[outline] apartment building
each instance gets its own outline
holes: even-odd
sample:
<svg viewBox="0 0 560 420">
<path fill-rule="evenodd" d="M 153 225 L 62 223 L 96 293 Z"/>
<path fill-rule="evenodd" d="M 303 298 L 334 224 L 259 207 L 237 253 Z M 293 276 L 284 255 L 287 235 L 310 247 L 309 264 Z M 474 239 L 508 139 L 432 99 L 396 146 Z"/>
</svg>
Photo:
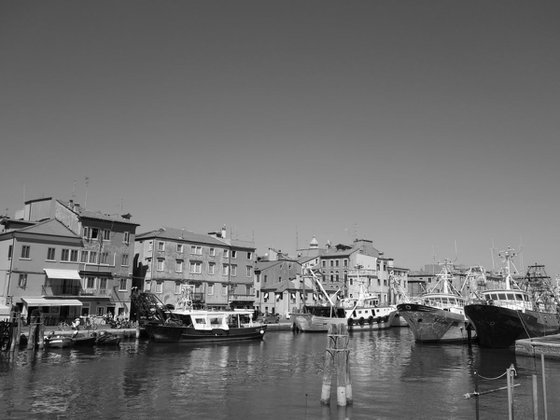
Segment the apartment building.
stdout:
<svg viewBox="0 0 560 420">
<path fill-rule="evenodd" d="M 49 300 L 55 296 L 60 298 L 77 299 L 81 304 L 80 315 L 105 315 L 109 313 L 128 317 L 130 312 L 130 295 L 132 284 L 132 267 L 135 232 L 138 224 L 132 222 L 130 214 L 116 215 L 87 210 L 71 200 L 67 202 L 51 198 L 40 199 L 27 201 L 23 210 L 19 212 L 12 223 L 27 224 L 35 223 L 39 227 L 44 220 L 58 221 L 45 226 L 64 226 L 80 243 L 67 254 L 62 251 L 54 260 L 66 267 L 71 263 L 77 266 L 78 273 L 55 272 L 59 277 L 65 274 L 69 278 L 55 278 L 47 276 L 43 281 L 41 293 L 36 297 Z M 72 281 L 72 287 L 63 287 L 60 291 L 57 285 L 53 288 L 54 283 Z M 53 259 L 43 262 L 43 269 L 50 269 Z M 44 237 L 48 240 L 55 240 L 55 237 Z M 58 311 L 64 316 L 65 309 Z M 44 245 L 49 249 L 48 243 Z M 39 281 L 38 277 L 33 281 Z"/>
<path fill-rule="evenodd" d="M 217 232 L 201 234 L 182 229 L 163 227 L 136 236 L 135 251 L 138 266 L 135 271 L 140 289 L 154 293 L 163 303 L 175 305 L 186 292 L 195 307 L 216 308 L 253 308 L 255 294 L 253 285 L 255 250 L 253 243 L 227 238 L 225 227 Z"/>
</svg>

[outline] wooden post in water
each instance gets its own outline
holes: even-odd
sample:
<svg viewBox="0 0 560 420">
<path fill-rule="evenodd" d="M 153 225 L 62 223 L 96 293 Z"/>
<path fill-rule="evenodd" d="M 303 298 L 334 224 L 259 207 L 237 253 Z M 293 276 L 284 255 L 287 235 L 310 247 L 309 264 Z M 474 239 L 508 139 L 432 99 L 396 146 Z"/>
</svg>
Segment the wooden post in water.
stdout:
<svg viewBox="0 0 560 420">
<path fill-rule="evenodd" d="M 44 346 L 44 340 L 45 336 L 44 331 L 45 333 L 44 317 L 45 317 L 44 313 L 41 313 L 39 322 L 38 331 L 38 348 L 43 350 Z"/>
<path fill-rule="evenodd" d="M 330 404 L 331 385 L 332 379 L 332 372 L 334 361 L 334 350 L 336 346 L 336 336 L 336 327 L 333 323 L 329 327 L 327 342 L 327 347 L 325 353 L 325 359 L 323 376 L 321 396 L 321 404 L 326 405 Z"/>
<path fill-rule="evenodd" d="M 513 420 L 514 416 L 513 391 L 514 385 L 514 381 L 513 379 L 515 370 L 513 364 L 507 369 L 506 373 L 507 379 L 508 401 L 508 410 L 509 420 Z"/>
<path fill-rule="evenodd" d="M 537 379 L 537 375 L 533 373 L 532 378 L 533 398 L 533 419 L 537 420 L 539 419 L 538 408 L 538 392 Z"/>
<path fill-rule="evenodd" d="M 39 314 L 37 310 L 34 310 L 31 315 L 30 319 L 29 328 L 29 333 L 27 347 L 28 350 L 35 350 L 36 346 L 37 338 L 38 334 L 38 330 Z"/>
<path fill-rule="evenodd" d="M 350 378 L 348 341 L 347 324 L 341 323 L 339 324 L 330 324 L 325 355 L 325 360 L 321 398 L 321 404 L 326 405 L 330 405 L 330 399 L 333 370 L 336 365 L 337 389 L 337 406 L 345 406 L 352 403 L 352 390 Z"/>
<path fill-rule="evenodd" d="M 347 370 L 346 355 L 347 343 L 346 324 L 339 324 L 335 326 L 337 331 L 336 350 L 337 385 L 337 406 L 346 406 L 347 404 L 346 386 L 347 376 Z"/>
<path fill-rule="evenodd" d="M 544 355 L 545 354 L 541 353 L 542 376 L 543 397 L 544 416 L 544 420 L 548 420 L 547 401 L 547 394 L 546 385 L 545 370 Z"/>
</svg>

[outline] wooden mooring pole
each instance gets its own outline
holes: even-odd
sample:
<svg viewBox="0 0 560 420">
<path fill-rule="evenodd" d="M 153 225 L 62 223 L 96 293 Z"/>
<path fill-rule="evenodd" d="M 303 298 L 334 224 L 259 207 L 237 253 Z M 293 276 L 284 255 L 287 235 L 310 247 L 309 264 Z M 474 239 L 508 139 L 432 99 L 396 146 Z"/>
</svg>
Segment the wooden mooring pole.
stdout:
<svg viewBox="0 0 560 420">
<path fill-rule="evenodd" d="M 325 358 L 321 396 L 321 404 L 326 405 L 330 405 L 330 399 L 333 371 L 336 366 L 337 388 L 337 406 L 345 406 L 352 403 L 352 388 L 350 380 L 351 379 L 349 366 L 348 333 L 346 324 L 341 323 L 339 324 L 331 324 L 329 328 Z"/>
</svg>

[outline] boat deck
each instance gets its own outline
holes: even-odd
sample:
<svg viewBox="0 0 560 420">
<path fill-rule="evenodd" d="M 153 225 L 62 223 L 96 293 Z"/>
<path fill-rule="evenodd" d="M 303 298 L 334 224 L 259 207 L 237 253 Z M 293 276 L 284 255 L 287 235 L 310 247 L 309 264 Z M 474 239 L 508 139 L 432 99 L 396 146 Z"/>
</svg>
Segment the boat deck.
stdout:
<svg viewBox="0 0 560 420">
<path fill-rule="evenodd" d="M 534 357 L 534 356 L 543 354 L 547 358 L 560 359 L 560 334 L 554 334 L 552 335 L 529 339 L 521 339 L 516 341 L 515 346 L 515 354 L 517 355 Z"/>
</svg>

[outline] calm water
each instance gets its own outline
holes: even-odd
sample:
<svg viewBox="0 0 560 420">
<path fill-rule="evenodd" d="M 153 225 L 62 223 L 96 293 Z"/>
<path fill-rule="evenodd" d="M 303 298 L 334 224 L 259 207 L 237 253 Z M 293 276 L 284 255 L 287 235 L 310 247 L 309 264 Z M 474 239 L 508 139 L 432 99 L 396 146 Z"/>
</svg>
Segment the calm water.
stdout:
<svg viewBox="0 0 560 420">
<path fill-rule="evenodd" d="M 474 371 L 487 378 L 501 376 L 513 362 L 519 374 L 515 382 L 521 384 L 515 391 L 515 419 L 532 418 L 532 374 L 537 373 L 541 385 L 540 359 L 517 357 L 509 351 L 491 351 L 464 345 L 416 345 L 408 328 L 387 330 L 353 333 L 350 338 L 352 378 L 354 405 L 346 408 L 336 407 L 336 378 L 333 378 L 333 391 L 330 408 L 319 405 L 327 334 L 293 334 L 289 332 L 268 332 L 263 342 L 195 347 L 134 341 L 124 342 L 118 350 L 96 349 L 88 351 L 69 349 L 32 353 L 21 350 L 14 359 L 0 358 L 0 418 L 55 418 L 152 419 L 156 418 L 272 420 L 301 419 L 373 419 L 377 418 L 420 419 L 476 419 L 476 401 L 465 399 L 464 394 L 475 391 Z M 480 396 L 479 419 L 507 418 L 507 391 Z M 549 418 L 559 418 L 560 403 L 554 396 L 560 388 L 560 362 L 546 361 Z M 480 391 L 506 386 L 506 377 L 493 381 L 479 380 Z M 539 408 L 543 419 L 542 399 Z"/>
</svg>

